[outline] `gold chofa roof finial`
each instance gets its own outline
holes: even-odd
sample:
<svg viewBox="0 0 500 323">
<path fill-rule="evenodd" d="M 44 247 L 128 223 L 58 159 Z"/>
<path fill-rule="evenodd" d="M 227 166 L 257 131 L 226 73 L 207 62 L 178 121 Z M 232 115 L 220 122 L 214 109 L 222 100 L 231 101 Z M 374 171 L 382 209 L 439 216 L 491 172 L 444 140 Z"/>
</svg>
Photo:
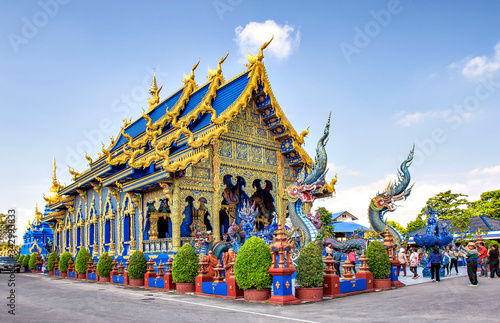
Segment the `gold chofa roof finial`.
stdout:
<svg viewBox="0 0 500 323">
<path fill-rule="evenodd" d="M 190 76 L 184 75 L 183 80 L 184 78 L 184 84 L 186 84 L 192 81 L 194 82 L 195 77 L 194 72 L 198 66 L 200 62 L 200 58 L 197 63 L 192 67 L 191 71 Z"/>
<path fill-rule="evenodd" d="M 157 86 L 155 74 L 155 71 L 154 73 L 152 83 L 149 92 L 152 96 L 152 98 L 148 98 L 149 106 L 148 112 L 149 111 L 156 106 L 159 102 L 160 101 L 159 94 L 163 86 L 163 84 L 158 90 Z"/>
<path fill-rule="evenodd" d="M 262 45 L 260 49 L 258 54 L 254 55 L 249 55 L 248 52 L 246 53 L 247 59 L 250 64 L 244 64 L 249 68 L 250 68 L 258 62 L 259 63 L 261 63 L 263 58 L 264 58 L 263 51 L 264 49 L 268 47 L 268 46 L 272 41 L 274 37 L 274 34 L 271 39 L 267 42 Z"/>
<path fill-rule="evenodd" d="M 228 56 L 229 55 L 229 51 L 228 51 L 226 56 L 220 59 L 218 63 L 218 66 L 216 70 L 211 70 L 209 66 L 208 69 L 208 74 L 207 78 L 210 80 L 212 80 L 215 76 L 223 74 L 222 73 L 221 64 L 223 63 Z"/>
</svg>

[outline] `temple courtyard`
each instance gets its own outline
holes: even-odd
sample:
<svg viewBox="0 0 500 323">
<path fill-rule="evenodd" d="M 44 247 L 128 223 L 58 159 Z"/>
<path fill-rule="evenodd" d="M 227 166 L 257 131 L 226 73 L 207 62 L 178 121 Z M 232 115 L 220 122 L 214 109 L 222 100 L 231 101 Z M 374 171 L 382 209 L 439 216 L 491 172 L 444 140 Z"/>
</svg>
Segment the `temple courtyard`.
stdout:
<svg viewBox="0 0 500 323">
<path fill-rule="evenodd" d="M 349 322 L 406 322 L 449 321 L 462 322 L 472 319 L 476 321 L 495 321 L 498 317 L 497 308 L 500 279 L 479 278 L 480 287 L 467 287 L 468 281 L 466 275 L 446 279 L 439 283 L 426 282 L 387 291 L 375 292 L 327 300 L 321 302 L 282 307 L 259 303 L 247 303 L 243 301 L 186 295 L 113 285 L 95 283 L 36 274 L 15 274 L 15 316 L 9 314 L 5 301 L 9 294 L 8 282 L 9 274 L 0 274 L 0 296 L 4 301 L 0 315 L 0 322 L 198 322 L 330 322 L 334 321 Z"/>
</svg>

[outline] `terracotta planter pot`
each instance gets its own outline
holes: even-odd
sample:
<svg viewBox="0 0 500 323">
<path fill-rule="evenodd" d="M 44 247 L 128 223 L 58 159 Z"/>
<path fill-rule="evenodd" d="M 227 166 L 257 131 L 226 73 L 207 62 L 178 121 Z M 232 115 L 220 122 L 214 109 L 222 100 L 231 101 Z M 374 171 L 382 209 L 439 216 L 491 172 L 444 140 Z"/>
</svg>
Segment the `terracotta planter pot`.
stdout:
<svg viewBox="0 0 500 323">
<path fill-rule="evenodd" d="M 323 287 L 311 288 L 309 288 L 295 287 L 295 296 L 300 299 L 304 301 L 311 301 L 311 302 L 324 300 L 323 299 Z"/>
<path fill-rule="evenodd" d="M 144 279 L 142 278 L 140 279 L 130 279 L 129 282 L 129 286 L 134 287 L 144 286 Z"/>
<path fill-rule="evenodd" d="M 193 283 L 176 283 L 176 292 L 182 294 L 191 293 L 195 292 L 195 284 Z"/>
<path fill-rule="evenodd" d="M 50 276 L 54 275 L 54 271 L 49 271 L 48 274 Z"/>
<path fill-rule="evenodd" d="M 391 289 L 391 279 L 389 278 L 385 279 L 374 279 L 373 281 L 373 285 L 374 289 L 388 290 Z"/>
<path fill-rule="evenodd" d="M 271 289 L 269 288 L 267 289 L 258 290 L 256 289 L 250 289 L 244 290 L 244 299 L 245 301 L 254 302 L 263 302 L 271 297 Z"/>
<path fill-rule="evenodd" d="M 109 283 L 110 281 L 110 277 L 100 277 L 99 275 L 99 282 L 105 283 Z"/>
<path fill-rule="evenodd" d="M 77 278 L 80 279 L 86 279 L 86 274 L 81 274 L 77 273 Z"/>
<path fill-rule="evenodd" d="M 60 276 L 63 277 L 67 277 L 67 272 L 60 272 Z"/>
</svg>

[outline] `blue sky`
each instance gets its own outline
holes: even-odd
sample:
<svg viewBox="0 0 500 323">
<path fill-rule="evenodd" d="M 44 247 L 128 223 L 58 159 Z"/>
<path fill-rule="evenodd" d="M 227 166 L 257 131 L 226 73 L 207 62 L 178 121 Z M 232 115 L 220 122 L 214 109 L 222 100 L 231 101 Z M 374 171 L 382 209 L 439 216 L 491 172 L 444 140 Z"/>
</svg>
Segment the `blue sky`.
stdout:
<svg viewBox="0 0 500 323">
<path fill-rule="evenodd" d="M 206 81 L 207 67 L 215 68 L 219 59 L 230 52 L 222 67 L 226 80 L 244 71 L 244 50 L 252 52 L 274 33 L 276 38 L 266 51 L 264 61 L 275 96 L 298 132 L 311 127 L 305 146 L 312 156 L 328 114 L 332 112 L 331 134 L 328 146 L 330 172 L 328 179 L 338 172 L 337 192 L 334 198 L 318 202 L 334 212 L 348 210 L 365 223 L 369 199 L 385 187 L 415 142 L 416 146 L 415 164 L 410 168 L 415 186 L 412 195 L 389 218 L 404 224 L 414 218 L 429 197 L 444 190 L 469 194 L 472 201 L 482 192 L 499 188 L 500 172 L 499 131 L 500 76 L 500 3 L 456 1 L 366 1 L 360 2 L 322 1 L 306 3 L 302 1 L 127 1 L 72 1 L 62 0 L 16 1 L 0 2 L 0 132 L 3 157 L 0 163 L 0 210 L 16 205 L 19 215 L 19 226 L 23 228 L 34 213 L 35 202 L 43 206 L 42 194 L 51 186 L 52 160 L 57 159 L 59 179 L 69 185 L 68 165 L 81 172 L 88 166 L 81 153 L 84 149 L 95 159 L 102 140 L 107 146 L 110 136 L 116 136 L 124 118 L 136 119 L 147 106 L 147 91 L 155 68 L 159 84 L 164 84 L 161 99 L 181 87 L 183 73 L 187 74 L 200 57 L 201 63 L 195 74 L 199 85 Z"/>
</svg>

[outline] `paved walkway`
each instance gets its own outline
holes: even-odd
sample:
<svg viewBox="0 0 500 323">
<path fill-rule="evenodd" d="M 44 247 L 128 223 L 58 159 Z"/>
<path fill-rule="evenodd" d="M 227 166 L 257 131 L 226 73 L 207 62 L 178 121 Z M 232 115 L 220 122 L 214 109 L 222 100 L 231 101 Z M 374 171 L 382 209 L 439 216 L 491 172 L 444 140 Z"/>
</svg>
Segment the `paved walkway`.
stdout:
<svg viewBox="0 0 500 323">
<path fill-rule="evenodd" d="M 399 279 L 399 280 L 406 285 L 412 285 L 430 282 L 432 281 L 431 278 L 424 278 L 422 273 L 423 269 L 424 268 L 418 267 L 417 272 L 420 276 L 420 277 L 416 279 L 412 279 L 413 275 L 409 270 L 409 267 L 407 267 L 407 275 L 408 276 L 404 277 L 403 276 L 402 270 Z M 465 267 L 458 267 L 459 271 L 459 275 L 457 275 L 454 268 L 453 269 L 451 276 L 445 277 L 440 277 L 441 280 L 443 280 L 460 277 L 464 276 L 467 277 L 467 268 Z"/>
</svg>

